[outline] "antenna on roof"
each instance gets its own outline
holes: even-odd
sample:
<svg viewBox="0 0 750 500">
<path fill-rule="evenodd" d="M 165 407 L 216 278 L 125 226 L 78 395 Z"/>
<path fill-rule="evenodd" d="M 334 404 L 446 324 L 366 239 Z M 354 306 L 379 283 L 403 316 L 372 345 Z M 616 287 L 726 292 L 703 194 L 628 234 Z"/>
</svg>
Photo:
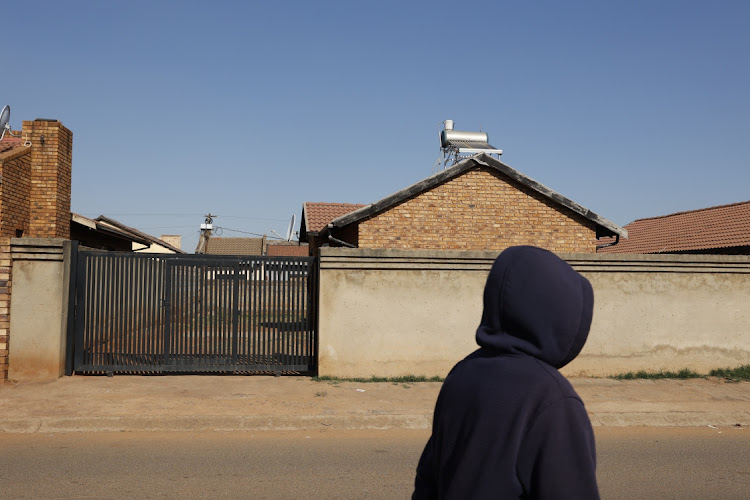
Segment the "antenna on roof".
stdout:
<svg viewBox="0 0 750 500">
<path fill-rule="evenodd" d="M 291 241 L 293 235 L 293 231 L 296 219 L 294 214 L 293 213 L 288 228 L 286 236 L 286 241 Z"/>
<path fill-rule="evenodd" d="M 295 224 L 296 218 L 294 214 L 293 214 L 290 221 L 285 237 L 283 237 L 276 232 L 276 231 L 272 229 L 271 232 L 275 235 L 280 239 L 289 242 L 296 233 L 293 232 Z"/>
<path fill-rule="evenodd" d="M 481 153 L 499 156 L 502 154 L 502 150 L 496 148 L 488 143 L 488 134 L 484 132 L 478 132 L 458 131 L 453 129 L 454 123 L 452 120 L 444 120 L 444 129 L 440 134 L 440 147 L 442 158 L 439 156 L 436 162 L 436 166 L 439 165 L 444 169 L 464 159 Z"/>
<path fill-rule="evenodd" d="M 5 105 L 0 113 L 0 141 L 4 138 L 5 133 L 8 132 L 12 136 L 16 137 L 20 137 L 20 134 L 17 135 L 12 132 L 9 124 L 10 116 L 10 109 L 9 105 Z"/>
</svg>

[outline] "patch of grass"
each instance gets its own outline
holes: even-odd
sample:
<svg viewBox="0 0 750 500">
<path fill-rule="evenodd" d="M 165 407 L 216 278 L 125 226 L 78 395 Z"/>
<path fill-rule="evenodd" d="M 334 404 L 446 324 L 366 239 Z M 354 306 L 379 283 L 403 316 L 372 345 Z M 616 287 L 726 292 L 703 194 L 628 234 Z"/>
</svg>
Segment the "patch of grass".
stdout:
<svg viewBox="0 0 750 500">
<path fill-rule="evenodd" d="M 325 391 L 319 391 L 315 393 L 316 398 L 317 397 L 323 397 L 327 396 L 327 392 Z"/>
<path fill-rule="evenodd" d="M 677 372 L 666 371 L 654 372 L 648 372 L 643 370 L 636 372 L 631 372 L 609 376 L 608 378 L 619 380 L 654 379 L 684 379 L 705 378 L 709 376 L 723 378 L 728 382 L 750 381 L 750 364 L 734 368 L 713 369 L 707 374 L 701 374 L 689 369 L 684 369 Z"/>
<path fill-rule="evenodd" d="M 729 381 L 735 382 L 742 381 L 750 381 L 750 365 L 744 365 L 736 368 L 714 369 L 708 374 L 711 376 L 721 377 Z"/>
<path fill-rule="evenodd" d="M 705 378 L 705 376 L 689 369 L 684 369 L 677 372 L 666 371 L 654 372 L 648 372 L 643 370 L 636 372 L 628 372 L 623 374 L 613 375 L 608 378 L 619 380 L 654 379 L 684 379 Z"/>
<path fill-rule="evenodd" d="M 321 381 L 333 383 L 348 382 L 366 383 L 381 382 L 389 382 L 395 384 L 408 384 L 422 382 L 443 382 L 444 378 L 435 376 L 435 377 L 416 376 L 410 375 L 409 376 L 393 377 L 379 377 L 373 376 L 369 378 L 344 378 L 325 376 L 317 377 L 313 377 L 313 381 Z"/>
</svg>

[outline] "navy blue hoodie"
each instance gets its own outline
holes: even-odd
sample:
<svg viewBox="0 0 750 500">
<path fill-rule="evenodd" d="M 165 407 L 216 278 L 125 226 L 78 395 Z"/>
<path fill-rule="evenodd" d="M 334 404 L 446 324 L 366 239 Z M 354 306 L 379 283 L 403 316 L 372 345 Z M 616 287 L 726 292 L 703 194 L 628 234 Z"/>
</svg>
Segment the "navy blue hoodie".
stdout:
<svg viewBox="0 0 750 500">
<path fill-rule="evenodd" d="M 442 387 L 435 408 L 432 433 L 418 464 L 413 498 L 459 498 L 463 499 L 514 498 L 599 499 L 595 468 L 595 444 L 592 429 L 583 403 L 570 384 L 557 370 L 578 356 L 588 336 L 593 310 L 593 291 L 589 281 L 552 253 L 536 247 L 509 247 L 495 260 L 485 287 L 483 316 L 475 337 L 480 348 L 460 362 L 451 370 Z"/>
</svg>

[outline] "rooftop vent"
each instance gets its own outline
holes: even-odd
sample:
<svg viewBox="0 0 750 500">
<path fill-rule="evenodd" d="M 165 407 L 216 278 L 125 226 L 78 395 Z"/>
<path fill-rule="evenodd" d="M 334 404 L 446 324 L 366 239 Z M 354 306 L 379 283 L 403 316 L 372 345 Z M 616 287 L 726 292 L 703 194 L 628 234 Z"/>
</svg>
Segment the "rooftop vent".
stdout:
<svg viewBox="0 0 750 500">
<path fill-rule="evenodd" d="M 496 148 L 489 144 L 488 139 L 488 134 L 484 132 L 478 132 L 458 131 L 453 129 L 454 122 L 451 119 L 444 122 L 444 129 L 440 134 L 440 141 L 441 157 L 438 158 L 436 165 L 440 165 L 444 169 L 466 158 L 482 153 L 499 156 L 502 154 L 502 150 Z"/>
</svg>

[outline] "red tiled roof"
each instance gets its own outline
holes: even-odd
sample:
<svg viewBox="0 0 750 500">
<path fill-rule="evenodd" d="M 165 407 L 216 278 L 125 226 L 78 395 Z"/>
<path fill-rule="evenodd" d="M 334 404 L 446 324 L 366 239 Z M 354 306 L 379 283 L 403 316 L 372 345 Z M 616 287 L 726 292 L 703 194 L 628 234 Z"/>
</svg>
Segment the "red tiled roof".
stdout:
<svg viewBox="0 0 750 500">
<path fill-rule="evenodd" d="M 732 247 L 750 246 L 750 201 L 718 206 L 637 220 L 625 226 L 629 234 L 627 239 L 622 238 L 617 245 L 599 249 L 599 252 L 616 253 L 670 253 L 692 251 L 701 251 Z"/>
<path fill-rule="evenodd" d="M 10 136 L 7 134 L 0 143 L 0 154 L 6 153 L 15 149 L 24 147 L 22 139 Z"/>
<path fill-rule="evenodd" d="M 278 256 L 307 257 L 309 254 L 309 249 L 308 245 L 290 245 L 268 244 L 267 249 L 267 256 Z"/>
<path fill-rule="evenodd" d="M 367 206 L 363 204 L 336 203 L 316 202 L 306 202 L 303 207 L 306 230 L 309 233 L 317 233 L 321 231 L 332 221 L 357 209 Z"/>
</svg>

